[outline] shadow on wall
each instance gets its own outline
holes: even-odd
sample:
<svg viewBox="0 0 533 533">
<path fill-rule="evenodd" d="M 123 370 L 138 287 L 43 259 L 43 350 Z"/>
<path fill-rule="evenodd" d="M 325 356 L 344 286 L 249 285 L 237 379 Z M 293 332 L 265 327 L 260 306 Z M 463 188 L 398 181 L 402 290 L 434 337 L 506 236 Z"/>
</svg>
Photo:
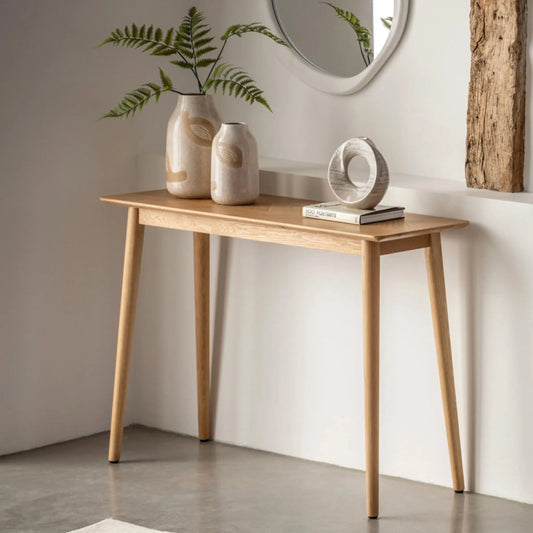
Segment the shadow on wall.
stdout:
<svg viewBox="0 0 533 533">
<path fill-rule="evenodd" d="M 465 383 L 465 404 L 464 408 L 466 424 L 463 446 L 465 451 L 464 464 L 468 490 L 476 493 L 479 489 L 480 477 L 489 444 L 483 440 L 480 429 L 490 424 L 497 425 L 503 437 L 513 431 L 512 439 L 506 447 L 509 454 L 515 453 L 528 462 L 515 472 L 517 484 L 527 487 L 530 482 L 526 475 L 531 467 L 531 454 L 526 451 L 528 441 L 527 430 L 531 423 L 531 408 L 523 398 L 527 381 L 524 377 L 523 362 L 533 350 L 532 338 L 525 329 L 527 325 L 522 314 L 520 302 L 523 297 L 524 289 L 532 282 L 525 277 L 518 256 L 515 261 L 512 257 L 519 252 L 499 236 L 495 236 L 480 224 L 471 224 L 464 232 L 465 238 L 460 269 L 464 277 L 461 284 L 465 290 L 462 303 L 467 321 L 464 325 Z M 490 327 L 497 328 L 500 346 L 489 346 L 485 330 Z M 513 406 L 505 410 L 496 399 L 499 395 L 507 396 L 504 402 Z M 523 341 L 527 338 L 531 340 L 526 346 Z M 489 357 L 496 350 L 497 357 Z"/>
<path fill-rule="evenodd" d="M 477 264 L 476 258 L 475 247 L 480 245 L 484 237 L 484 231 L 482 227 L 472 224 L 463 231 L 469 238 L 464 241 L 461 270 L 464 277 L 462 284 L 465 289 L 462 303 L 468 321 L 464 329 L 464 351 L 466 358 L 465 373 L 466 395 L 465 393 L 466 431 L 463 447 L 466 453 L 463 459 L 467 490 L 474 492 L 476 488 L 477 472 L 477 429 L 480 424 L 480 413 L 477 413 L 477 399 L 479 395 L 478 387 L 481 381 L 476 379 L 478 358 L 479 334 L 476 324 L 481 310 L 477 308 L 475 296 L 480 287 L 476 282 L 479 278 L 475 274 L 483 276 L 479 270 L 482 265 Z"/>
<path fill-rule="evenodd" d="M 219 237 L 219 249 L 218 262 L 216 272 L 217 279 L 216 284 L 216 290 L 214 306 L 214 320 L 212 338 L 211 385 L 211 434 L 213 437 L 216 433 L 216 424 L 218 408 L 219 387 L 220 383 L 222 359 L 222 347 L 224 343 L 223 337 L 225 329 L 226 303 L 228 272 L 228 266 L 231 255 L 231 240 L 227 237 Z"/>
</svg>

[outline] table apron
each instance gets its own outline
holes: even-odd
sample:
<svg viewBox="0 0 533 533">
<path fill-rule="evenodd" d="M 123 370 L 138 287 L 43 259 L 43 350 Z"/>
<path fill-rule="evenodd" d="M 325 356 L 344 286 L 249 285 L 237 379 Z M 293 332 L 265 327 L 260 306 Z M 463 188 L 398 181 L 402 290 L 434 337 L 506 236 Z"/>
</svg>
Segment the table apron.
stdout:
<svg viewBox="0 0 533 533">
<path fill-rule="evenodd" d="M 380 255 L 384 255 L 418 249 L 422 248 L 426 248 L 430 246 L 430 234 L 423 234 L 421 235 L 412 236 L 386 241 L 380 242 Z"/>
<path fill-rule="evenodd" d="M 361 240 L 350 236 L 342 236 L 322 233 L 289 226 L 270 225 L 248 220 L 237 220 L 214 218 L 201 214 L 179 213 L 140 207 L 139 212 L 139 223 L 144 225 L 183 230 L 209 234 L 267 242 L 357 255 L 361 255 Z"/>
<path fill-rule="evenodd" d="M 362 240 L 353 235 L 338 235 L 291 227 L 292 226 L 271 225 L 251 220 L 238 220 L 215 218 L 204 214 L 184 213 L 178 213 L 156 209 L 140 207 L 139 212 L 139 223 L 144 225 L 175 229 L 266 242 L 358 255 L 362 254 Z M 429 247 L 430 243 L 430 233 L 418 235 L 412 235 L 389 240 L 380 241 L 380 255 L 384 255 L 417 249 Z"/>
</svg>

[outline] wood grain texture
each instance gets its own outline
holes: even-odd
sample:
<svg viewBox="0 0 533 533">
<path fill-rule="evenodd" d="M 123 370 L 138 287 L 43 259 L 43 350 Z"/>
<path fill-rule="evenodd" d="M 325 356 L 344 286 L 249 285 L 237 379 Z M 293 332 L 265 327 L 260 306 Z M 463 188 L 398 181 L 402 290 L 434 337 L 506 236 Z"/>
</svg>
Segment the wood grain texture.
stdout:
<svg viewBox="0 0 533 533">
<path fill-rule="evenodd" d="M 321 243 L 315 247 L 320 249 L 323 242 L 338 239 L 339 247 L 348 246 L 344 253 L 359 253 L 360 241 L 365 240 L 380 242 L 464 227 L 468 225 L 468 221 L 407 213 L 404 219 L 395 220 L 362 226 L 307 218 L 302 216 L 302 207 L 317 201 L 262 195 L 253 205 L 233 206 L 219 205 L 208 199 L 197 200 L 176 198 L 164 190 L 158 190 L 101 197 L 102 201 L 115 204 L 143 208 L 140 216 L 144 224 L 160 226 L 164 223 L 172 221 L 172 228 L 224 235 L 231 231 L 230 236 L 239 237 L 239 227 L 245 228 L 243 232 L 252 231 L 251 237 L 241 237 L 273 242 L 279 235 L 280 243 L 298 246 L 298 237 L 288 237 L 290 242 L 282 242 L 290 233 L 297 234 L 306 242 L 299 245 L 312 248 L 312 242 L 315 238 Z M 150 217 L 161 212 L 161 221 L 152 223 L 142 217 L 149 212 L 144 209 L 150 210 Z M 271 229 L 274 234 L 266 239 L 260 237 Z M 348 243 L 358 243 L 355 250 L 350 252 Z M 170 217 L 168 213 L 181 216 Z"/>
<path fill-rule="evenodd" d="M 466 151 L 466 182 L 469 187 L 509 192 L 523 191 L 525 114 L 527 0 L 471 0 L 470 22 L 471 30 L 471 66 L 468 105 Z"/>
<path fill-rule="evenodd" d="M 430 244 L 430 234 L 417 236 L 382 242 L 380 246 L 380 255 L 385 255 L 407 251 L 428 247 Z"/>
<path fill-rule="evenodd" d="M 380 345 L 379 341 L 380 325 L 380 244 L 369 241 L 364 241 L 362 247 L 362 289 L 363 311 L 363 329 L 365 420 L 367 515 L 371 518 L 377 518 L 379 511 L 379 373 Z"/>
<path fill-rule="evenodd" d="M 140 225 L 138 209 L 130 207 L 128 213 L 121 298 L 117 347 L 113 398 L 109 455 L 109 462 L 118 462 L 120 458 L 128 380 L 131 355 L 132 342 L 142 255 L 144 232 L 144 226 Z"/>
<path fill-rule="evenodd" d="M 244 220 L 218 219 L 208 218 L 198 213 L 185 214 L 146 209 L 140 208 L 140 219 L 144 225 L 206 233 L 217 235 L 309 248 L 333 251 L 358 255 L 360 251 L 360 241 L 348 236 L 322 234 L 312 231 L 308 231 L 304 228 L 297 230 L 293 228 L 281 227 Z"/>
<path fill-rule="evenodd" d="M 443 406 L 454 489 L 458 492 L 464 491 L 464 482 L 458 418 L 457 412 L 453 365 L 449 328 L 444 275 L 440 234 L 433 234 L 430 247 L 425 249 L 426 264 L 433 321 L 436 348 Z"/>
<path fill-rule="evenodd" d="M 209 277 L 210 267 L 210 250 L 209 246 L 210 238 L 208 234 L 198 233 L 193 233 L 194 265 L 195 305 L 196 340 L 197 366 L 198 426 L 199 439 L 205 441 L 210 439 L 210 370 L 209 325 L 210 281 Z"/>
</svg>

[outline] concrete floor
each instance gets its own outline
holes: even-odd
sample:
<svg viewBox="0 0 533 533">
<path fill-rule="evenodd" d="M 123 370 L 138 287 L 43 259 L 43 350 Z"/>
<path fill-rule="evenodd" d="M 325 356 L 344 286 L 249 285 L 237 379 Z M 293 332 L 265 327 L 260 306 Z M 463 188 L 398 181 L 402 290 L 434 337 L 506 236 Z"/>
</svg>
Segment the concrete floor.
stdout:
<svg viewBox="0 0 533 533">
<path fill-rule="evenodd" d="M 490 497 L 469 494 L 457 495 L 450 489 L 381 476 L 381 519 L 370 521 L 365 516 L 365 473 L 217 443 L 200 443 L 195 439 L 141 427 L 130 427 L 125 432 L 121 464 L 111 465 L 106 461 L 108 437 L 106 433 L 0 458 L 0 533 L 62 533 L 111 517 L 151 528 L 183 533 L 302 533 L 418 533 L 533 533 L 533 506 Z"/>
</svg>

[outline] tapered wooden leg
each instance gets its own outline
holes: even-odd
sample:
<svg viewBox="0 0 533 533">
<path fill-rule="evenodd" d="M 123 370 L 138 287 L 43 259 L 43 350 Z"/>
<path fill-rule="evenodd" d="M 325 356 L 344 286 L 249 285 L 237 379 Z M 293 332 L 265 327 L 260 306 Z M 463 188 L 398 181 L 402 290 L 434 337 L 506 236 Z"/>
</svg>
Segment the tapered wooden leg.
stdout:
<svg viewBox="0 0 533 533">
<path fill-rule="evenodd" d="M 458 492 L 464 491 L 464 481 L 455 390 L 447 307 L 440 233 L 430 235 L 430 247 L 425 249 L 425 254 L 433 321 L 436 347 L 445 420 L 454 489 Z"/>
<path fill-rule="evenodd" d="M 197 363 L 198 422 L 199 440 L 205 441 L 210 439 L 210 396 L 209 392 L 210 380 L 209 349 L 209 294 L 210 290 L 209 279 L 210 262 L 209 247 L 209 235 L 195 232 L 193 235 L 194 257 L 195 301 L 196 337 Z"/>
<path fill-rule="evenodd" d="M 144 225 L 139 225 L 139 212 L 137 208 L 129 207 L 128 214 L 122 287 L 119 322 L 113 399 L 109 453 L 109 461 L 114 463 L 120 460 L 124 418 L 128 379 L 131 355 L 132 340 L 134 324 L 144 236 Z"/>
<path fill-rule="evenodd" d="M 379 329 L 380 313 L 379 309 L 380 289 L 380 252 L 379 243 L 363 241 L 362 246 L 363 316 L 364 366 L 365 412 L 366 462 L 367 514 L 369 518 L 377 518 L 379 511 Z"/>
</svg>

